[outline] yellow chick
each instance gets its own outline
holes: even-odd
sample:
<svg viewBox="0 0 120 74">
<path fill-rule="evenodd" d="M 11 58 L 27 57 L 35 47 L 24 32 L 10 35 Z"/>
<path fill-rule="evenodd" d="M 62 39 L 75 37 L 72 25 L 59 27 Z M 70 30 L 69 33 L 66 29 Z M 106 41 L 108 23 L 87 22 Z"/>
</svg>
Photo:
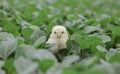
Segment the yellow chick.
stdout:
<svg viewBox="0 0 120 74">
<path fill-rule="evenodd" d="M 58 51 L 66 48 L 66 43 L 68 39 L 68 34 L 66 28 L 63 26 L 59 26 L 61 25 L 53 27 L 52 31 L 48 40 L 46 43 L 51 44 L 56 44 L 57 46 L 57 48 L 49 51 L 51 51 L 51 52 L 55 54 L 59 52 Z"/>
</svg>

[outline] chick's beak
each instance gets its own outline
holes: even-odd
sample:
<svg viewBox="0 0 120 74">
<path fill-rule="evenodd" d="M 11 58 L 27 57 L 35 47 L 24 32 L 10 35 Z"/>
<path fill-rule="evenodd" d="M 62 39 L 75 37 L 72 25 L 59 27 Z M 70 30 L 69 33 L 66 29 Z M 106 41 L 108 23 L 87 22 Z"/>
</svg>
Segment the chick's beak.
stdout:
<svg viewBox="0 0 120 74">
<path fill-rule="evenodd" d="M 60 38 L 61 38 L 61 34 L 57 34 L 57 37 Z"/>
</svg>

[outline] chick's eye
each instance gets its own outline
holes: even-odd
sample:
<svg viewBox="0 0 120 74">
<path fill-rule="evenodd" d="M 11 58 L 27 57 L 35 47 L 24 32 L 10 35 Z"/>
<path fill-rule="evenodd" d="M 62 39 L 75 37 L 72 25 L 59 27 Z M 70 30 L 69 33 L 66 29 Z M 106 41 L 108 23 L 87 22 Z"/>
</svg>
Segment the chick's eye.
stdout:
<svg viewBox="0 0 120 74">
<path fill-rule="evenodd" d="M 54 32 L 55 34 L 57 33 L 55 32 Z"/>
<path fill-rule="evenodd" d="M 64 33 L 62 30 L 62 35 Z"/>
</svg>

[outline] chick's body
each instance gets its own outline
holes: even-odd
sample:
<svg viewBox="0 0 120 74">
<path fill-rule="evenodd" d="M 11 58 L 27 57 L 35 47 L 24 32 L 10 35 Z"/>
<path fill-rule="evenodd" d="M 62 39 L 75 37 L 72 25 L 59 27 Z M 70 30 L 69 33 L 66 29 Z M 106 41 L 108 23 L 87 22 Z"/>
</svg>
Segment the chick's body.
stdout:
<svg viewBox="0 0 120 74">
<path fill-rule="evenodd" d="M 52 44 L 56 44 L 57 46 L 57 48 L 49 51 L 52 51 L 50 52 L 56 53 L 60 50 L 66 48 L 66 43 L 68 39 L 68 34 L 66 28 L 63 26 L 55 26 L 54 28 L 53 26 L 52 33 L 51 31 L 50 37 L 47 42 L 47 43 Z"/>
</svg>

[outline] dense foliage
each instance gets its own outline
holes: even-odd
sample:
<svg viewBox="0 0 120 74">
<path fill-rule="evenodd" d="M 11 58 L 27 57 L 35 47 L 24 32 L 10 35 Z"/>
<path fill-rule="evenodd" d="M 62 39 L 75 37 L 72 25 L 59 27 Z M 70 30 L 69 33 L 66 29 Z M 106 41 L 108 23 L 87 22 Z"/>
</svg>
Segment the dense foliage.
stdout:
<svg viewBox="0 0 120 74">
<path fill-rule="evenodd" d="M 118 0 L 0 0 L 0 74 L 119 74 L 120 72 L 120 1 Z M 69 33 L 69 40 L 67 43 L 67 47 L 65 50 L 61 50 L 59 53 L 59 59 L 63 61 L 59 62 L 58 62 L 56 57 L 50 52 L 47 50 L 56 47 L 53 45 L 49 45 L 45 44 L 52 28 L 52 27 L 56 25 L 64 25 L 67 29 Z"/>
</svg>

